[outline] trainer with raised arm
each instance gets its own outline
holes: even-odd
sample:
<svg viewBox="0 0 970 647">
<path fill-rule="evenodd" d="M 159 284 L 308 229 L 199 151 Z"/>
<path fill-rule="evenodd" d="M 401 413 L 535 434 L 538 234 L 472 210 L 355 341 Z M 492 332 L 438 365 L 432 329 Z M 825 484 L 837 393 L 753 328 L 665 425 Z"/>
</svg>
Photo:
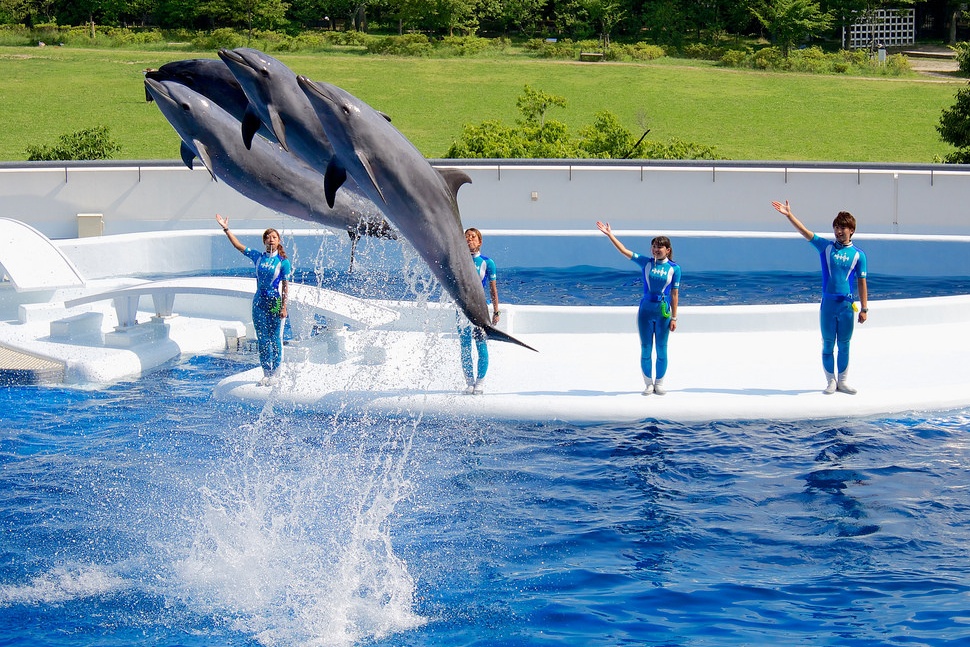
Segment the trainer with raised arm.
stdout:
<svg viewBox="0 0 970 647">
<path fill-rule="evenodd" d="M 262 240 L 265 249 L 261 251 L 246 246 L 229 230 L 228 219 L 217 214 L 216 219 L 232 245 L 256 264 L 257 289 L 253 299 L 252 310 L 253 324 L 256 332 L 260 363 L 265 376 L 257 383 L 262 387 L 273 384 L 282 361 L 283 347 L 283 323 L 287 316 L 288 282 L 292 274 L 291 264 L 282 245 L 279 232 L 272 228 L 264 230 Z"/>
<path fill-rule="evenodd" d="M 672 245 L 668 236 L 656 236 L 651 243 L 651 256 L 643 256 L 630 250 L 613 234 L 609 224 L 597 220 L 596 227 L 609 238 L 613 245 L 622 255 L 636 263 L 641 269 L 643 280 L 643 294 L 638 309 L 637 322 L 641 348 L 640 366 L 645 385 L 642 395 L 665 395 L 664 380 L 668 364 L 667 346 L 670 332 L 676 331 L 681 269 L 672 259 Z M 652 354 L 656 345 L 656 370 L 654 373 Z"/>
<path fill-rule="evenodd" d="M 833 222 L 834 242 L 822 238 L 808 229 L 795 217 L 788 202 L 773 201 L 772 206 L 789 220 L 796 230 L 819 251 L 822 275 L 822 298 L 820 308 L 820 326 L 823 340 L 822 361 L 827 383 L 823 393 L 831 394 L 836 391 L 854 395 L 856 390 L 846 382 L 850 355 L 849 350 L 858 308 L 857 320 L 862 325 L 868 318 L 867 267 L 866 254 L 852 244 L 852 237 L 856 229 L 856 220 L 848 211 L 840 211 Z M 854 284 L 857 289 L 860 308 L 855 307 Z M 835 355 L 836 347 L 838 351 L 837 363 Z"/>
</svg>

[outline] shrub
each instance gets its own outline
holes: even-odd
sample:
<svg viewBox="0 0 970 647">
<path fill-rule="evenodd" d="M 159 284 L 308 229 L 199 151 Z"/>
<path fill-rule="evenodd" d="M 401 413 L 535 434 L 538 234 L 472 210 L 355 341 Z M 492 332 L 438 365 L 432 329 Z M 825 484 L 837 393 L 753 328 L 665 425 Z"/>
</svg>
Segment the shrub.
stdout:
<svg viewBox="0 0 970 647">
<path fill-rule="evenodd" d="M 91 160 L 110 159 L 114 153 L 120 151 L 121 147 L 111 139 L 108 126 L 99 126 L 60 136 L 56 144 L 52 146 L 28 146 L 26 150 L 28 161 L 79 160 Z"/>
<path fill-rule="evenodd" d="M 473 36 L 452 36 L 443 38 L 440 42 L 437 48 L 439 52 L 446 53 L 456 56 L 473 56 L 494 48 L 490 39 Z"/>
<path fill-rule="evenodd" d="M 753 66 L 760 69 L 773 70 L 785 69 L 786 66 L 785 59 L 780 49 L 776 47 L 767 47 L 757 51 L 752 58 Z"/>
<path fill-rule="evenodd" d="M 950 47 L 956 52 L 956 59 L 958 63 L 960 72 L 965 75 L 970 75 L 970 42 L 960 42 Z"/>
<path fill-rule="evenodd" d="M 201 50 L 218 50 L 223 48 L 232 49 L 245 46 L 247 39 L 243 36 L 232 29 L 226 28 L 221 28 L 210 32 L 203 32 L 196 35 L 192 38 L 191 42 L 194 47 Z"/>
<path fill-rule="evenodd" d="M 432 44 L 426 35 L 417 33 L 398 36 L 391 36 L 375 38 L 366 43 L 367 53 L 402 56 L 429 56 L 433 50 Z"/>
<path fill-rule="evenodd" d="M 721 64 L 731 67 L 751 67 L 751 50 L 740 50 L 734 49 L 724 52 L 720 60 Z"/>
</svg>

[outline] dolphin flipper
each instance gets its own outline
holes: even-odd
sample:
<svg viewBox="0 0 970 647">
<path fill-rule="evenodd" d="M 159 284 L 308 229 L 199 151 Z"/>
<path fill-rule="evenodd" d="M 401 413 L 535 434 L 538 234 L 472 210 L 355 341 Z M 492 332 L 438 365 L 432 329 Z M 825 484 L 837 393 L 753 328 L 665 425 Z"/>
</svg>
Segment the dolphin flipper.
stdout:
<svg viewBox="0 0 970 647">
<path fill-rule="evenodd" d="M 262 122 L 259 116 L 251 107 L 247 107 L 242 122 L 242 135 L 244 143 L 247 149 L 251 151 L 253 137 L 262 126 Z"/>
<path fill-rule="evenodd" d="M 183 162 L 189 169 L 194 169 L 193 161 L 196 156 L 195 152 L 182 141 L 180 144 L 180 155 Z"/>
<path fill-rule="evenodd" d="M 193 140 L 193 144 L 197 153 L 197 155 L 207 170 L 208 170 L 213 181 L 219 181 L 214 171 L 214 166 L 211 157 L 205 144 L 198 140 Z"/>
<path fill-rule="evenodd" d="M 361 151 L 356 151 L 356 155 L 363 166 L 373 186 L 374 186 L 384 203 L 387 204 L 387 201 L 383 193 L 377 180 L 376 175 L 369 160 L 368 156 Z"/>
<path fill-rule="evenodd" d="M 533 351 L 538 352 L 537 350 L 504 332 L 490 325 L 484 327 L 487 337 L 494 340 L 516 344 Z"/>
<path fill-rule="evenodd" d="M 325 195 L 328 206 L 333 208 L 337 189 L 346 181 L 347 175 L 346 170 L 337 162 L 336 158 L 332 158 L 329 163 L 325 173 L 325 183 L 324 181 Z"/>
<path fill-rule="evenodd" d="M 273 132 L 280 144 L 285 150 L 289 151 L 289 148 L 286 142 L 286 128 L 279 112 L 274 106 L 268 106 L 268 109 L 271 122 L 271 128 Z"/>
</svg>

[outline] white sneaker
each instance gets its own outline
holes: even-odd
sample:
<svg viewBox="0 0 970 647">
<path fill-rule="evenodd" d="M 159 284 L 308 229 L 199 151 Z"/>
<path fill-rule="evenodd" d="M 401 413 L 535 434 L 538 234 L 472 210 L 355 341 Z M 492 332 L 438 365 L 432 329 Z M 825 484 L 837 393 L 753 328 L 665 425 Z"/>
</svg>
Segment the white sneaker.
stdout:
<svg viewBox="0 0 970 647">
<path fill-rule="evenodd" d="M 824 394 L 828 395 L 832 394 L 836 391 L 837 387 L 837 382 L 834 374 L 826 372 L 827 385 L 823 391 Z"/>
<path fill-rule="evenodd" d="M 642 395 L 647 396 L 654 393 L 654 384 L 651 382 L 646 385 L 644 390 L 642 391 Z"/>
<path fill-rule="evenodd" d="M 257 386 L 266 387 L 270 386 L 271 385 L 271 381 L 270 377 L 266 376 L 262 377 L 257 383 Z"/>
<path fill-rule="evenodd" d="M 654 382 L 654 388 L 653 390 L 656 395 L 665 395 L 666 391 L 663 387 L 663 379 L 659 379 Z"/>
<path fill-rule="evenodd" d="M 484 378 L 477 380 L 473 387 L 473 391 L 472 391 L 474 395 L 482 395 L 484 391 L 484 385 L 485 381 Z"/>
<path fill-rule="evenodd" d="M 464 394 L 469 395 L 473 394 L 475 389 L 475 385 L 473 384 L 469 384 L 463 392 Z"/>
</svg>

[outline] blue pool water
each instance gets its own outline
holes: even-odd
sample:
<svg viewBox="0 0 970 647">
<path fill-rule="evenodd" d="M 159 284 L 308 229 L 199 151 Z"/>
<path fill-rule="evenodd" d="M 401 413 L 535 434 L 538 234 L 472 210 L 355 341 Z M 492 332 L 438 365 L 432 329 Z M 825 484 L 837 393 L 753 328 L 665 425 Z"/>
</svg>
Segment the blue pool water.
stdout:
<svg viewBox="0 0 970 647">
<path fill-rule="evenodd" d="M 311 415 L 273 402 L 262 408 L 232 406 L 210 400 L 216 382 L 255 363 L 251 355 L 219 356 L 183 361 L 138 380 L 98 390 L 24 387 L 0 388 L 0 645 L 379 646 L 544 645 L 952 645 L 970 641 L 970 411 L 880 419 L 680 425 L 647 420 L 635 425 L 561 425 L 428 418 L 417 411 L 391 418 Z M 524 286 L 556 282 L 546 274 L 522 279 Z M 506 291 L 511 300 L 518 293 L 510 276 Z M 548 292 L 574 296 L 578 287 Z M 728 284 L 714 279 L 712 293 Z"/>
</svg>

